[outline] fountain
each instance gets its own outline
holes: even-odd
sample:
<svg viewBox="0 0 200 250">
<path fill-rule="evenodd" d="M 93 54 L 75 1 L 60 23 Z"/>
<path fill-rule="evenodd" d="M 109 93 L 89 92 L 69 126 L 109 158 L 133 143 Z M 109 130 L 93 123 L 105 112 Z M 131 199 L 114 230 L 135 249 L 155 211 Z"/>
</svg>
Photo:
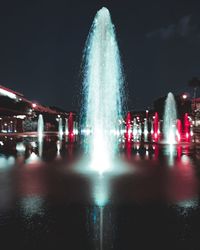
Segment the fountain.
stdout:
<svg viewBox="0 0 200 250">
<path fill-rule="evenodd" d="M 74 140 L 74 119 L 73 114 L 74 113 L 70 112 L 68 120 L 68 140 L 69 142 L 73 142 Z"/>
<path fill-rule="evenodd" d="M 114 136 L 112 131 L 117 131 L 119 128 L 118 122 L 122 116 L 123 77 L 118 46 L 117 44 L 115 32 L 108 9 L 104 7 L 97 12 L 88 37 L 85 48 L 83 57 L 84 61 L 84 76 L 83 83 L 84 101 L 82 113 L 82 123 L 83 128 L 91 128 L 91 133 L 87 138 L 85 135 L 84 145 L 85 151 L 89 159 L 90 169 L 95 170 L 102 175 L 104 171 L 108 171 L 112 170 L 113 164 L 118 146 L 118 138 Z"/>
<path fill-rule="evenodd" d="M 135 117 L 133 120 L 133 133 L 132 131 L 133 136 L 133 140 L 136 141 L 137 141 L 137 122 Z"/>
<path fill-rule="evenodd" d="M 176 103 L 174 97 L 174 95 L 170 92 L 167 97 L 165 104 L 165 105 L 163 124 L 164 142 L 168 144 L 176 144 L 176 126 L 177 118 Z"/>
<path fill-rule="evenodd" d="M 132 135 L 133 137 L 132 132 L 131 119 L 132 121 L 131 117 L 131 114 L 129 111 L 126 117 L 126 127 L 125 138 L 127 141 L 131 141 L 132 139 Z"/>
<path fill-rule="evenodd" d="M 60 118 L 58 124 L 58 137 L 60 141 L 62 141 L 63 135 L 63 127 L 62 118 Z"/>
<path fill-rule="evenodd" d="M 69 134 L 68 124 L 68 120 L 69 119 L 65 118 L 65 134 L 66 138 L 67 138 Z"/>
<path fill-rule="evenodd" d="M 182 124 L 180 119 L 177 119 L 177 123 L 176 128 L 177 126 L 176 134 L 177 142 L 180 143 L 181 142 L 182 134 Z"/>
<path fill-rule="evenodd" d="M 42 114 L 40 114 L 38 118 L 38 124 L 37 129 L 38 137 L 38 141 L 43 141 L 44 129 L 44 120 Z"/>
<path fill-rule="evenodd" d="M 155 142 L 158 142 L 159 138 L 159 119 L 158 112 L 155 112 L 153 124 L 153 138 Z"/>
<path fill-rule="evenodd" d="M 147 118 L 145 118 L 144 123 L 144 132 L 143 130 L 144 137 L 144 141 L 147 142 L 148 140 L 148 132 L 149 134 L 148 129 L 148 122 Z"/>
<path fill-rule="evenodd" d="M 44 129 L 44 120 L 42 114 L 40 114 L 38 118 L 38 125 L 37 129 L 38 139 L 38 149 L 39 155 L 41 158 L 42 154 L 43 143 Z"/>
</svg>

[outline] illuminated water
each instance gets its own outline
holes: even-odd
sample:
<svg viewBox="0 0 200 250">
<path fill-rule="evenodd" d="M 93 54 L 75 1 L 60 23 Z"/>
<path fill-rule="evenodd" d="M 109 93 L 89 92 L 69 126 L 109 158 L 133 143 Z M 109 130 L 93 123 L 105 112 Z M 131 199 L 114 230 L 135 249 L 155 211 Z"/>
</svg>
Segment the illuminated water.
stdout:
<svg viewBox="0 0 200 250">
<path fill-rule="evenodd" d="M 148 129 L 148 121 L 146 118 L 144 121 L 144 141 L 148 141 L 148 132 L 149 134 Z"/>
<path fill-rule="evenodd" d="M 69 134 L 68 121 L 67 117 L 66 119 L 65 117 L 65 135 L 68 136 Z"/>
<path fill-rule="evenodd" d="M 62 118 L 59 118 L 58 127 L 59 140 L 62 141 L 63 135 L 63 125 Z"/>
<path fill-rule="evenodd" d="M 85 150 L 88 155 L 90 168 L 99 172 L 100 173 L 111 170 L 113 167 L 113 162 L 118 146 L 118 138 L 114 135 L 113 131 L 118 131 L 119 125 L 119 119 L 121 118 L 123 90 L 123 77 L 118 46 L 114 29 L 108 9 L 104 8 L 98 11 L 93 22 L 86 44 L 84 52 L 84 77 L 83 81 L 84 103 L 82 113 L 82 122 L 83 128 L 88 128 L 91 130 L 91 134 L 85 141 Z"/>
<path fill-rule="evenodd" d="M 44 129 L 44 121 L 43 116 L 41 113 L 38 118 L 38 125 L 37 129 L 38 139 L 38 146 L 39 156 L 41 156 L 42 155 L 43 145 Z"/>
<path fill-rule="evenodd" d="M 176 103 L 174 97 L 174 95 L 170 92 L 167 97 L 165 105 L 164 115 L 163 120 L 163 128 L 164 138 L 164 142 L 168 144 L 175 144 L 176 142 L 176 124 L 177 118 Z"/>
<path fill-rule="evenodd" d="M 38 118 L 38 123 L 37 130 L 38 136 L 38 140 L 40 143 L 43 139 L 44 133 L 44 120 L 42 114 L 40 114 Z"/>
</svg>

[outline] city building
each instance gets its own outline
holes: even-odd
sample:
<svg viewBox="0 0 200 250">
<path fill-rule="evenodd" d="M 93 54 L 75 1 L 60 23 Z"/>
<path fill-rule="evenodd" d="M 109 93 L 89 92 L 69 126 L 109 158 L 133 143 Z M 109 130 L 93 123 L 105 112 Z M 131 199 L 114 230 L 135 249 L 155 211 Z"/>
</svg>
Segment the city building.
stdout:
<svg viewBox="0 0 200 250">
<path fill-rule="evenodd" d="M 58 121 L 60 118 L 67 119 L 70 113 L 55 107 L 48 107 L 40 104 L 36 102 L 33 102 L 24 97 L 24 95 L 22 94 L 7 88 L 3 86 L 0 86 L 0 133 L 11 133 L 22 132 L 37 131 L 37 122 L 39 114 L 42 114 L 45 121 L 45 130 L 47 131 L 51 130 L 52 131 L 57 131 L 58 127 Z M 73 116 L 76 116 L 75 112 Z"/>
</svg>

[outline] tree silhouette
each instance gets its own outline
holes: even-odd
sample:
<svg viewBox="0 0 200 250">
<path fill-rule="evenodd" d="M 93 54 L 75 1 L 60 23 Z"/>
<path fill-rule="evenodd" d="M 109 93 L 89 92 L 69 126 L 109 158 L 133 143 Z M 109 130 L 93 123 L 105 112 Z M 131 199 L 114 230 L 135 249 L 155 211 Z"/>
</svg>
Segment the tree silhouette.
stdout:
<svg viewBox="0 0 200 250">
<path fill-rule="evenodd" d="M 192 87 L 194 92 L 193 91 L 194 106 L 194 111 L 193 109 L 194 113 L 193 112 L 194 116 L 194 124 L 196 128 L 196 118 L 197 112 L 196 108 L 197 110 L 196 102 L 197 90 L 200 86 L 200 79 L 197 77 L 193 77 L 188 83 L 189 86 Z"/>
<path fill-rule="evenodd" d="M 194 93 L 193 98 L 196 98 L 196 95 L 198 87 L 200 87 L 200 79 L 197 77 L 193 77 L 188 83 L 188 85 L 194 89 Z"/>
</svg>

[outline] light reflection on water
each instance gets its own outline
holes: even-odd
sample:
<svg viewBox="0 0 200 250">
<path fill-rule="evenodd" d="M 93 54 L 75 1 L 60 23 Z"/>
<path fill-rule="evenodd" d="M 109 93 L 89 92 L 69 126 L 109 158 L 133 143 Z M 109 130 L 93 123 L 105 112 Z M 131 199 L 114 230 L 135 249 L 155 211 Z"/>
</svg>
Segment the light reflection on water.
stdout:
<svg viewBox="0 0 200 250">
<path fill-rule="evenodd" d="M 22 218 L 29 223 L 34 223 L 36 216 L 39 221 L 43 220 L 48 210 L 50 210 L 49 203 L 59 211 L 60 207 L 64 209 L 66 203 L 72 204 L 76 201 L 79 206 L 84 203 L 87 211 L 87 218 L 85 222 L 87 226 L 88 237 L 92 240 L 95 247 L 90 249 L 110 249 L 114 248 L 114 242 L 119 235 L 117 235 L 119 230 L 118 226 L 119 222 L 114 214 L 114 210 L 122 211 L 118 206 L 126 207 L 131 206 L 130 214 L 135 214 L 133 222 L 130 220 L 131 225 L 130 230 L 134 229 L 137 216 L 142 220 L 146 215 L 151 203 L 156 202 L 155 210 L 159 208 L 160 213 L 166 213 L 171 216 L 172 211 L 176 211 L 174 218 L 178 221 L 186 216 L 190 227 L 183 227 L 184 233 L 176 232 L 178 237 L 183 234 L 185 238 L 189 230 L 193 230 L 191 217 L 198 215 L 194 212 L 199 210 L 199 178 L 198 173 L 199 159 L 198 157 L 199 153 L 198 149 L 187 145 L 173 145 L 173 149 L 168 148 L 164 145 L 150 144 L 146 143 L 138 144 L 121 145 L 120 152 L 120 156 L 123 162 L 126 162 L 126 168 L 133 171 L 118 171 L 118 173 L 108 173 L 102 176 L 89 172 L 84 175 L 79 176 L 77 172 L 70 172 L 66 171 L 69 167 L 72 161 L 78 161 L 81 153 L 77 148 L 76 144 L 70 144 L 51 137 L 49 138 L 44 138 L 42 154 L 38 147 L 37 138 L 18 138 L 9 142 L 6 140 L 0 150 L 0 223 L 4 213 L 13 210 L 19 213 Z M 171 226 L 168 221 L 163 221 L 163 225 L 167 226 Z M 126 212 L 122 212 L 122 221 L 126 216 Z M 76 222 L 77 226 L 81 228 L 80 222 Z M 159 218 L 155 211 L 154 218 Z M 142 226 L 147 226 L 144 220 Z M 67 219 L 63 225 L 67 226 Z M 55 223 L 58 223 L 56 217 L 55 215 Z M 181 225 L 177 230 L 181 230 L 182 224 Z M 82 195 L 87 194 L 85 199 Z M 156 226 L 152 225 L 154 231 Z M 181 223 L 186 223 L 184 219 Z M 29 226 L 27 230 L 32 230 Z M 149 216 L 146 220 L 150 220 Z M 16 151 L 17 142 L 18 146 Z"/>
<path fill-rule="evenodd" d="M 24 197 L 21 199 L 20 206 L 23 216 L 27 217 L 25 218 L 30 218 L 35 215 L 43 216 L 44 214 L 44 210 L 43 205 L 44 201 L 42 197 L 38 196 L 31 196 L 27 197 Z"/>
</svg>

